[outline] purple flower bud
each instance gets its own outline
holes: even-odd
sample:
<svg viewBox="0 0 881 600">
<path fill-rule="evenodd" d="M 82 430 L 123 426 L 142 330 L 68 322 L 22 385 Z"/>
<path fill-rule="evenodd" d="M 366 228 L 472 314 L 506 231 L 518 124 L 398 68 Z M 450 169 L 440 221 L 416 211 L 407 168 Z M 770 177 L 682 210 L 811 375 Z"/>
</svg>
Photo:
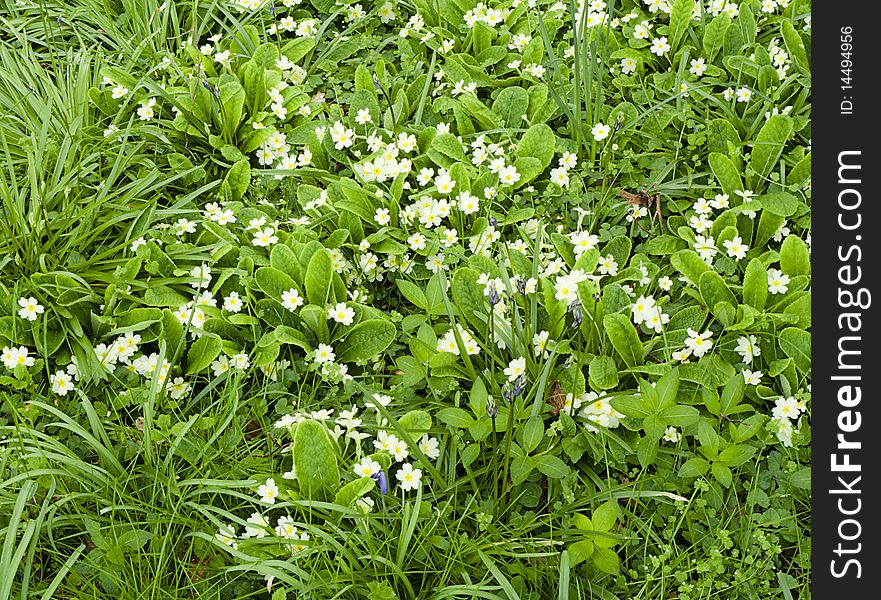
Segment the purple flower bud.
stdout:
<svg viewBox="0 0 881 600">
<path fill-rule="evenodd" d="M 516 397 L 523 393 L 525 387 L 528 381 L 524 376 L 519 376 L 515 381 L 513 387 L 513 393 L 514 397 Z"/>
<path fill-rule="evenodd" d="M 380 470 L 378 473 L 374 473 L 371 477 L 378 481 L 379 486 L 381 494 L 383 495 L 387 494 L 388 488 L 388 484 L 386 475 L 384 470 Z"/>
<path fill-rule="evenodd" d="M 485 409 L 488 416 L 492 419 L 496 419 L 498 412 L 498 406 L 494 400 L 490 398 L 487 403 Z"/>
<path fill-rule="evenodd" d="M 519 293 L 525 295 L 526 293 L 526 282 L 522 277 L 518 277 L 516 280 L 516 288 Z"/>
<path fill-rule="evenodd" d="M 375 89 L 376 90 L 378 91 L 382 89 L 379 81 L 375 74 L 373 76 L 373 81 Z"/>
<path fill-rule="evenodd" d="M 274 17 L 275 15 L 275 8 L 274 3 L 270 1 L 269 5 L 269 9 L 270 15 Z"/>
<path fill-rule="evenodd" d="M 488 299 L 491 306 L 494 306 L 499 303 L 500 299 L 500 295 L 494 287 L 490 287 L 488 294 Z"/>
<path fill-rule="evenodd" d="M 620 129 L 621 123 L 621 116 L 620 114 L 616 116 L 616 120 L 614 124 L 614 131 L 616 131 L 616 132 Z"/>
<path fill-rule="evenodd" d="M 491 216 L 489 219 L 489 222 L 492 227 L 498 227 L 498 222 L 496 218 Z"/>
<path fill-rule="evenodd" d="M 509 403 L 512 401 L 515 396 L 510 388 L 506 387 L 502 392 L 503 398 Z"/>
<path fill-rule="evenodd" d="M 570 306 L 570 310 L 573 316 L 572 328 L 579 328 L 583 320 L 583 315 L 580 303 L 575 302 Z"/>
<path fill-rule="evenodd" d="M 212 86 L 206 81 L 202 81 L 202 84 L 204 88 L 210 92 L 212 92 Z"/>
</svg>

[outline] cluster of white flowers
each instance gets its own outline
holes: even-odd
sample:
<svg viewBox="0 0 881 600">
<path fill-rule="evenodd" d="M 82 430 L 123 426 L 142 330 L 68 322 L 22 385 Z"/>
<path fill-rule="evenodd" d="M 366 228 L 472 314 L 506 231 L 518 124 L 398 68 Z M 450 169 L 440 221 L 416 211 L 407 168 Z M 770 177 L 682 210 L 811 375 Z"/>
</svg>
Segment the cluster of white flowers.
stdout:
<svg viewBox="0 0 881 600">
<path fill-rule="evenodd" d="M 792 447 L 792 435 L 798 431 L 795 427 L 799 417 L 806 409 L 804 401 L 797 400 L 793 397 L 781 397 L 775 400 L 775 405 L 772 411 L 771 426 L 778 439 L 785 447 Z"/>
<path fill-rule="evenodd" d="M 655 298 L 652 296 L 639 296 L 631 307 L 632 316 L 634 324 L 638 326 L 642 324 L 658 333 L 662 332 L 663 326 L 669 322 L 670 316 L 662 311 L 661 307 L 657 305 Z"/>
</svg>

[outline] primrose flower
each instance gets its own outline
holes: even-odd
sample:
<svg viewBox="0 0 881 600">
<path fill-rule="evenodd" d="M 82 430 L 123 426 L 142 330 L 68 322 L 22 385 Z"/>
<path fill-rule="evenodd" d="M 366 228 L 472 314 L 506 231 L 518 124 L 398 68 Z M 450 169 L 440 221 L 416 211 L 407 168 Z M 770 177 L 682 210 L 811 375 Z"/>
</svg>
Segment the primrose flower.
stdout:
<svg viewBox="0 0 881 600">
<path fill-rule="evenodd" d="M 32 321 L 36 321 L 39 314 L 43 314 L 45 309 L 34 297 L 20 297 L 17 304 L 21 307 L 18 312 L 20 318 Z"/>
<path fill-rule="evenodd" d="M 327 309 L 327 317 L 345 326 L 351 325 L 354 319 L 355 313 L 353 309 L 341 301 L 334 306 Z"/>
<path fill-rule="evenodd" d="M 262 502 L 266 504 L 274 504 L 279 493 L 279 489 L 275 482 L 274 478 L 267 478 L 265 483 L 259 486 L 256 493 L 260 496 Z"/>
<path fill-rule="evenodd" d="M 400 481 L 401 490 L 406 491 L 415 490 L 419 488 L 422 475 L 422 470 L 413 468 L 411 463 L 403 463 L 397 472 L 395 477 Z"/>
<path fill-rule="evenodd" d="M 753 359 L 761 354 L 761 350 L 757 345 L 757 340 L 755 335 L 749 335 L 748 337 L 742 336 L 738 338 L 735 351 L 740 354 L 744 362 L 748 364 L 752 362 Z"/>
<path fill-rule="evenodd" d="M 685 345 L 696 357 L 700 358 L 712 348 L 713 344 L 710 339 L 712 336 L 712 332 L 708 329 L 702 334 L 688 327 L 687 332 L 689 337 L 684 342 Z"/>
</svg>

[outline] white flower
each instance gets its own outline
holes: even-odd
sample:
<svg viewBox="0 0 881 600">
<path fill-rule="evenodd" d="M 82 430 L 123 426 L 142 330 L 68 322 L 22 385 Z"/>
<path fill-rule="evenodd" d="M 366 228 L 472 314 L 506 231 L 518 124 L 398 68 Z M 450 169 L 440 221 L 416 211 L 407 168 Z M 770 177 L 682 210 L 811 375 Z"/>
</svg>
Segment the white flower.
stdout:
<svg viewBox="0 0 881 600">
<path fill-rule="evenodd" d="M 690 60 L 690 66 L 689 72 L 698 77 L 701 77 L 706 70 L 707 66 L 703 57 L 698 57 L 700 58 Z"/>
<path fill-rule="evenodd" d="M 355 120 L 357 124 L 364 125 L 372 121 L 372 117 L 368 108 L 365 108 L 358 110 Z"/>
<path fill-rule="evenodd" d="M 43 314 L 45 309 L 34 297 L 20 297 L 17 304 L 21 307 L 18 312 L 19 316 L 23 319 L 31 321 L 36 321 L 39 314 Z"/>
<path fill-rule="evenodd" d="M 429 437 L 428 434 L 423 434 L 417 445 L 420 451 L 428 458 L 433 460 L 439 458 L 439 443 L 437 438 Z"/>
<path fill-rule="evenodd" d="M 727 250 L 727 255 L 739 261 L 745 258 L 748 248 L 743 242 L 740 236 L 735 236 L 732 240 L 723 240 L 723 245 Z"/>
<path fill-rule="evenodd" d="M 68 392 L 74 389 L 74 386 L 72 378 L 67 372 L 59 370 L 55 374 L 50 376 L 51 390 L 56 394 L 60 396 L 66 396 Z"/>
<path fill-rule="evenodd" d="M 356 475 L 360 477 L 370 477 L 381 471 L 381 467 L 379 463 L 369 457 L 364 457 L 361 461 L 353 466 L 353 470 Z"/>
<path fill-rule="evenodd" d="M 590 392 L 581 400 L 589 402 L 581 411 L 579 415 L 592 423 L 586 424 L 586 428 L 592 432 L 600 431 L 593 424 L 599 425 L 605 428 L 616 428 L 619 424 L 620 419 L 626 417 L 611 406 L 609 397 L 600 397 L 594 392 Z"/>
<path fill-rule="evenodd" d="M 275 234 L 275 229 L 271 227 L 267 227 L 263 229 L 256 231 L 251 245 L 262 247 L 266 247 L 278 242 L 279 238 Z"/>
<path fill-rule="evenodd" d="M 547 357 L 548 355 L 547 345 L 549 338 L 549 332 L 544 330 L 533 335 L 532 341 L 534 348 L 534 355 L 537 357 Z"/>
<path fill-rule="evenodd" d="M 681 434 L 676 428 L 672 426 L 668 426 L 665 430 L 663 437 L 663 440 L 668 441 L 672 443 L 677 443 L 681 438 Z"/>
<path fill-rule="evenodd" d="M 413 468 L 411 463 L 403 463 L 396 473 L 396 478 L 399 480 L 402 490 L 407 491 L 414 490 L 419 488 L 422 475 L 422 470 Z"/>
<path fill-rule="evenodd" d="M 355 314 L 353 309 L 341 301 L 334 306 L 327 309 L 327 314 L 329 319 L 333 319 L 334 321 L 343 325 L 348 326 L 352 324 Z"/>
<path fill-rule="evenodd" d="M 712 348 L 713 344 L 710 339 L 712 336 L 712 332 L 708 330 L 701 334 L 691 328 L 687 328 L 688 337 L 684 342 L 685 346 L 697 357 L 700 358 Z"/>
<path fill-rule="evenodd" d="M 256 493 L 260 496 L 262 502 L 266 504 L 274 504 L 279 493 L 279 489 L 275 482 L 274 478 L 268 478 L 265 483 L 259 486 Z"/>
<path fill-rule="evenodd" d="M 775 400 L 775 405 L 772 411 L 772 416 L 776 419 L 788 419 L 797 420 L 802 411 L 798 401 L 793 397 L 780 397 Z"/>
<path fill-rule="evenodd" d="M 381 226 L 387 225 L 390 222 L 391 218 L 389 214 L 389 209 L 385 208 L 377 208 L 375 212 L 374 219 L 377 224 Z"/>
<path fill-rule="evenodd" d="M 500 184 L 512 185 L 518 182 L 521 178 L 520 174 L 513 165 L 509 165 L 500 169 L 498 173 Z"/>
<path fill-rule="evenodd" d="M 245 526 L 245 532 L 243 537 L 248 538 L 263 538 L 267 533 L 267 529 L 270 525 L 268 519 L 259 513 L 255 512 L 246 520 L 251 526 Z"/>
<path fill-rule="evenodd" d="M 525 373 L 526 368 L 525 357 L 520 357 L 510 361 L 508 367 L 504 369 L 504 373 L 507 377 L 509 382 L 513 382 Z"/>
<path fill-rule="evenodd" d="M 744 362 L 748 364 L 752 362 L 753 359 L 761 354 L 760 348 L 757 345 L 757 340 L 755 335 L 749 335 L 748 337 L 742 336 L 738 338 L 735 350 L 738 353 L 742 356 Z"/>
<path fill-rule="evenodd" d="M 314 361 L 317 363 L 322 365 L 331 363 L 335 360 L 336 356 L 331 346 L 324 344 L 318 344 L 317 348 L 314 352 Z"/>
<path fill-rule="evenodd" d="M 296 288 L 292 288 L 282 293 L 282 306 L 289 311 L 294 312 L 298 308 L 303 305 L 305 301 Z"/>
<path fill-rule="evenodd" d="M 599 122 L 592 127 L 591 131 L 593 138 L 597 141 L 601 141 L 607 138 L 611 131 L 611 127 L 609 125 Z"/>
<path fill-rule="evenodd" d="M 672 281 L 669 276 L 662 276 L 657 281 L 659 288 L 664 291 L 669 291 L 672 286 Z"/>
<path fill-rule="evenodd" d="M 129 89 L 125 87 L 125 86 L 121 84 L 117 84 L 112 90 L 112 99 L 118 99 L 122 98 L 129 93 Z"/>
<path fill-rule="evenodd" d="M 244 305 L 244 304 L 237 291 L 232 291 L 229 295 L 224 298 L 223 309 L 229 312 L 233 313 L 237 313 L 241 311 Z"/>
<path fill-rule="evenodd" d="M 745 87 L 740 87 L 736 92 L 736 98 L 737 102 L 745 103 L 749 101 L 751 97 L 752 93 L 750 89 Z"/>
<path fill-rule="evenodd" d="M 661 37 L 653 39 L 650 49 L 650 51 L 660 57 L 664 55 L 669 52 L 671 48 L 667 41 L 667 37 Z"/>
<path fill-rule="evenodd" d="M 788 285 L 790 282 L 789 276 L 776 269 L 768 269 L 768 280 L 769 292 L 773 294 L 785 294 L 788 290 Z"/>
<path fill-rule="evenodd" d="M 758 386 L 761 382 L 761 378 L 763 374 L 759 371 L 752 371 L 745 369 L 741 372 L 744 378 L 745 384 Z"/>
</svg>

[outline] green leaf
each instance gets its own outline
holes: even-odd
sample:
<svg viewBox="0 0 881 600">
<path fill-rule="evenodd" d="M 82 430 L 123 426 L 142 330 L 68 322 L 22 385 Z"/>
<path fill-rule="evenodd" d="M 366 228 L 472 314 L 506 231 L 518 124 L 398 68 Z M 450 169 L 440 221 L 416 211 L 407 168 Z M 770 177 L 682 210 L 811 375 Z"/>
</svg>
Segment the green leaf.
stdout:
<svg viewBox="0 0 881 600">
<path fill-rule="evenodd" d="M 678 471 L 678 475 L 681 477 L 698 477 L 704 475 L 708 470 L 710 466 L 708 462 L 704 459 L 699 457 L 695 457 L 690 459 L 681 465 Z"/>
<path fill-rule="evenodd" d="M 555 146 L 555 137 L 552 129 L 544 123 L 540 123 L 531 126 L 523 136 L 517 146 L 516 153 L 517 158 L 521 158 L 530 157 L 538 160 L 541 166 L 540 171 L 548 167 L 553 158 Z"/>
<path fill-rule="evenodd" d="M 600 506 L 592 513 L 591 520 L 593 524 L 593 528 L 597 531 L 606 532 L 610 531 L 614 525 L 619 515 L 619 509 L 617 501 L 613 500 L 609 500 Z"/>
<path fill-rule="evenodd" d="M 702 275 L 711 270 L 697 253 L 690 249 L 686 249 L 677 252 L 671 256 L 671 264 L 692 283 L 697 286 Z"/>
<path fill-rule="evenodd" d="M 295 281 L 285 273 L 273 267 L 261 267 L 255 273 L 255 279 L 259 287 L 265 294 L 278 302 L 282 302 L 282 294 L 286 291 L 297 288 Z"/>
<path fill-rule="evenodd" d="M 542 418 L 538 416 L 534 416 L 529 418 L 522 428 L 522 433 L 523 450 L 528 453 L 536 449 L 544 436 L 544 424 Z"/>
<path fill-rule="evenodd" d="M 220 95 L 222 127 L 223 132 L 227 140 L 233 140 L 236 132 L 242 120 L 243 110 L 246 95 L 243 86 L 235 79 L 228 79 L 219 85 Z"/>
<path fill-rule="evenodd" d="M 571 566 L 574 567 L 592 556 L 596 548 L 592 540 L 583 540 L 573 543 L 568 546 L 568 550 L 570 557 Z"/>
<path fill-rule="evenodd" d="M 784 241 L 781 247 L 780 254 L 780 262 L 781 270 L 786 274 L 791 276 L 806 275 L 810 275 L 811 269 L 810 254 L 806 244 L 800 237 L 790 234 Z"/>
<path fill-rule="evenodd" d="M 462 145 L 454 135 L 447 133 L 435 136 L 432 140 L 430 148 L 456 162 L 466 162 L 467 158 L 463 149 Z"/>
<path fill-rule="evenodd" d="M 796 213 L 801 203 L 794 195 L 786 192 L 775 192 L 759 196 L 753 199 L 751 204 L 773 213 L 782 217 L 788 217 Z"/>
<path fill-rule="evenodd" d="M 764 310 L 768 295 L 768 281 L 767 270 L 760 259 L 754 258 L 748 264 L 745 272 L 743 284 L 743 297 L 745 303 L 760 311 Z"/>
<path fill-rule="evenodd" d="M 561 479 L 570 473 L 570 468 L 558 457 L 550 455 L 540 455 L 533 457 L 534 465 L 538 470 L 550 479 Z"/>
<path fill-rule="evenodd" d="M 722 450 L 716 459 L 716 462 L 723 464 L 729 467 L 737 467 L 748 461 L 756 452 L 757 448 L 747 445 L 733 445 Z"/>
<path fill-rule="evenodd" d="M 349 507 L 359 498 L 370 492 L 375 486 L 375 480 L 371 477 L 362 477 L 345 485 L 335 494 L 333 503 L 344 506 Z"/>
<path fill-rule="evenodd" d="M 716 480 L 724 487 L 729 487 L 732 482 L 732 475 L 729 467 L 715 461 L 711 466 L 711 471 Z"/>
<path fill-rule="evenodd" d="M 391 345 L 395 338 L 397 332 L 395 326 L 390 321 L 383 319 L 369 319 L 356 325 L 352 328 L 338 347 L 337 362 L 358 362 L 365 361 L 379 354 Z"/>
<path fill-rule="evenodd" d="M 644 350 L 639 338 L 637 331 L 627 316 L 619 313 L 607 315 L 603 318 L 603 326 L 613 346 L 628 367 L 640 366 L 644 359 Z"/>
<path fill-rule="evenodd" d="M 642 398 L 637 396 L 617 396 L 610 400 L 612 407 L 626 416 L 634 418 L 645 418 L 653 414 Z"/>
<path fill-rule="evenodd" d="M 426 310 L 429 308 L 427 299 L 421 287 L 404 279 L 396 278 L 395 283 L 400 291 L 407 300 L 422 310 Z"/>
<path fill-rule="evenodd" d="M 670 14 L 670 23 L 669 28 L 670 46 L 675 54 L 679 43 L 690 24 L 692 15 L 694 8 L 694 0 L 674 0 Z"/>
<path fill-rule="evenodd" d="M 423 410 L 411 410 L 401 417 L 398 421 L 399 425 L 411 435 L 415 439 L 417 439 L 430 430 L 432 425 L 432 420 L 430 414 Z"/>
<path fill-rule="evenodd" d="M 485 312 L 484 306 L 485 302 L 482 287 L 477 283 L 479 276 L 477 272 L 469 267 L 458 268 L 454 273 L 450 287 L 451 295 L 457 309 L 461 312 L 465 319 L 472 328 L 478 331 L 484 329 L 483 324 L 478 315 Z"/>
<path fill-rule="evenodd" d="M 618 385 L 619 381 L 619 375 L 617 366 L 614 360 L 608 356 L 598 356 L 589 363 L 589 380 L 591 385 L 594 389 L 599 391 L 612 389 Z"/>
<path fill-rule="evenodd" d="M 735 190 L 743 190 L 743 184 L 738 170 L 730 159 L 722 153 L 714 152 L 708 156 L 708 161 L 714 176 L 719 183 L 726 194 L 733 195 Z"/>
<path fill-rule="evenodd" d="M 335 449 L 330 439 L 330 434 L 325 425 L 317 420 L 306 419 L 297 426 L 293 449 L 293 458 L 297 481 L 300 491 L 305 497 L 313 500 L 326 501 L 331 497 L 329 492 L 338 485 L 340 476 Z"/>
<path fill-rule="evenodd" d="M 209 367 L 221 352 L 223 345 L 223 341 L 220 337 L 212 335 L 206 333 L 196 340 L 190 347 L 187 353 L 187 374 L 192 374 L 197 373 Z"/>
<path fill-rule="evenodd" d="M 620 560 L 618 556 L 612 549 L 597 546 L 591 558 L 593 563 L 599 570 L 612 575 L 618 574 L 620 565 Z"/>
<path fill-rule="evenodd" d="M 327 250 L 322 248 L 313 254 L 308 264 L 305 275 L 304 284 L 306 297 L 309 303 L 323 307 L 332 300 L 332 294 L 331 289 L 333 272 L 334 273 L 332 261 Z"/>
<path fill-rule="evenodd" d="M 802 38 L 792 23 L 790 19 L 782 19 L 781 31 L 787 51 L 789 55 L 799 72 L 804 75 L 810 75 L 810 67 L 806 50 Z"/>
<path fill-rule="evenodd" d="M 801 489 L 810 490 L 812 481 L 811 474 L 812 472 L 811 467 L 804 467 L 790 474 L 789 479 L 791 484 L 795 487 Z"/>
<path fill-rule="evenodd" d="M 249 161 L 245 159 L 236 162 L 226 174 L 225 181 L 229 186 L 232 196 L 233 201 L 241 200 L 245 193 L 250 183 L 250 166 Z"/>
<path fill-rule="evenodd" d="M 517 86 L 513 86 L 501 89 L 492 105 L 492 109 L 504 122 L 504 126 L 508 128 L 514 128 L 522 126 L 522 116 L 526 114 L 529 103 L 529 94 L 524 88 Z"/>
<path fill-rule="evenodd" d="M 727 13 L 722 12 L 711 20 L 705 30 L 703 40 L 704 55 L 708 62 L 712 63 L 716 55 L 723 46 L 726 32 L 731 23 L 731 19 Z"/>
<path fill-rule="evenodd" d="M 784 145 L 792 134 L 793 128 L 792 119 L 786 115 L 779 114 L 770 117 L 759 132 L 753 144 L 750 165 L 760 179 L 765 179 L 776 166 L 782 152 Z"/>
<path fill-rule="evenodd" d="M 736 374 L 728 382 L 722 392 L 720 399 L 720 410 L 721 414 L 726 415 L 732 414 L 732 410 L 740 403 L 743 398 L 745 390 L 745 382 L 744 377 L 740 374 Z"/>
<path fill-rule="evenodd" d="M 801 372 L 806 373 L 811 370 L 811 334 L 799 328 L 789 327 L 780 332 L 779 337 L 779 341 L 780 347 L 786 355 L 793 359 L 795 365 Z"/>
<path fill-rule="evenodd" d="M 662 409 L 659 416 L 665 423 L 679 427 L 687 427 L 697 422 L 700 416 L 699 411 L 694 407 L 681 404 Z"/>
<path fill-rule="evenodd" d="M 512 461 L 510 466 L 511 478 L 514 485 L 518 485 L 524 482 L 534 468 L 533 458 L 529 456 L 518 456 Z"/>
<path fill-rule="evenodd" d="M 718 302 L 726 302 L 733 306 L 738 304 L 736 297 L 719 274 L 712 270 L 704 272 L 700 277 L 699 284 L 700 295 L 706 305 L 713 309 Z"/>
<path fill-rule="evenodd" d="M 438 420 L 453 427 L 462 428 L 467 428 L 475 422 L 474 418 L 466 411 L 460 408 L 452 407 L 447 407 L 438 411 L 436 415 Z"/>
</svg>

